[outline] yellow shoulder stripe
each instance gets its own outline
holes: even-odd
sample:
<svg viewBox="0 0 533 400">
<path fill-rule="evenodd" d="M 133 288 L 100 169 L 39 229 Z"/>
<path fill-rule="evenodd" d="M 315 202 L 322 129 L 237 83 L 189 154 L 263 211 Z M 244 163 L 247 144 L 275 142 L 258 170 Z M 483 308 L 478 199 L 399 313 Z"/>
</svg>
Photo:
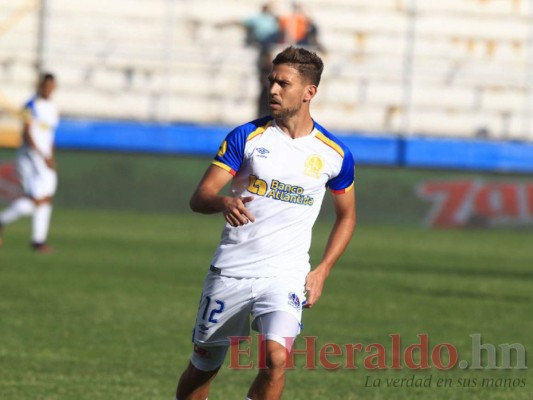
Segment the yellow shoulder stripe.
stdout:
<svg viewBox="0 0 533 400">
<path fill-rule="evenodd" d="M 330 189 L 330 191 L 334 194 L 343 194 L 348 192 L 354 189 L 354 182 L 352 182 L 352 184 L 348 187 L 344 189 L 338 190 Z"/>
<path fill-rule="evenodd" d="M 247 136 L 247 141 L 253 140 L 252 139 L 259 135 L 263 134 L 266 129 L 271 126 L 272 122 L 273 121 L 269 121 L 266 125 L 259 127 Z"/>
<path fill-rule="evenodd" d="M 319 132 L 317 132 L 315 136 L 316 138 L 320 140 L 328 146 L 330 147 L 337 152 L 340 156 L 344 158 L 344 152 L 342 148 L 336 143 L 330 139 L 326 137 L 323 133 Z"/>
<path fill-rule="evenodd" d="M 213 163 L 212 164 L 223 169 L 233 175 L 237 174 L 236 173 L 232 168 L 225 164 L 221 162 L 215 160 L 211 162 Z"/>
</svg>

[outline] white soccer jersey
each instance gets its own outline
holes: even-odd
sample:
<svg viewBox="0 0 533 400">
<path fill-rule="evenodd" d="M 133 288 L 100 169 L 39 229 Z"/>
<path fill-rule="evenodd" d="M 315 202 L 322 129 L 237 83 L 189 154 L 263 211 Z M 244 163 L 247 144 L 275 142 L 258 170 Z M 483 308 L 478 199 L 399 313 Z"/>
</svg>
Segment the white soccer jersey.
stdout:
<svg viewBox="0 0 533 400">
<path fill-rule="evenodd" d="M 47 158 L 52 157 L 55 131 L 59 120 L 57 109 L 52 101 L 38 97 L 34 97 L 25 105 L 26 119 L 30 126 L 30 134 L 37 150 Z"/>
<path fill-rule="evenodd" d="M 25 194 L 30 197 L 37 199 L 48 197 L 54 195 L 57 187 L 57 175 L 55 170 L 48 167 L 45 158 L 51 157 L 53 153 L 55 130 L 59 120 L 58 114 L 54 103 L 49 100 L 37 97 L 33 97 L 25 106 L 25 122 L 29 124 L 29 133 L 37 150 L 31 147 L 26 142 L 21 146 L 17 154 L 17 169 Z"/>
<path fill-rule="evenodd" d="M 352 155 L 346 146 L 322 127 L 316 123 L 311 134 L 302 138 L 292 139 L 279 128 L 270 116 L 239 126 L 227 135 L 213 163 L 234 175 L 231 189 L 234 196 L 254 196 L 253 200 L 245 205 L 254 216 L 256 222 L 233 228 L 228 222 L 223 229 L 221 241 L 212 260 L 212 265 L 220 270 L 222 275 L 237 277 L 297 276 L 305 276 L 310 270 L 309 255 L 312 227 L 319 213 L 326 187 L 335 193 L 343 193 L 354 188 L 354 163 Z"/>
</svg>

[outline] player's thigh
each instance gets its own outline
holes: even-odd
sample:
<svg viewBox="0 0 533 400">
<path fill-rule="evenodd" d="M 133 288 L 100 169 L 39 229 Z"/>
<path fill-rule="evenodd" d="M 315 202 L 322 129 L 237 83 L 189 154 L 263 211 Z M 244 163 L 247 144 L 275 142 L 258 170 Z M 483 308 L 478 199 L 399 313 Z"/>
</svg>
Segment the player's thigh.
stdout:
<svg viewBox="0 0 533 400">
<path fill-rule="evenodd" d="M 254 302 L 252 313 L 254 318 L 253 327 L 261 332 L 258 325 L 258 318 L 264 315 L 270 314 L 277 316 L 273 322 L 269 322 L 268 326 L 276 328 L 278 332 L 267 332 L 270 334 L 280 336 L 281 338 L 289 336 L 296 336 L 300 331 L 302 316 L 302 308 L 305 303 L 305 277 L 285 277 L 281 278 L 262 278 L 261 287 L 259 293 Z M 282 329 L 284 324 L 289 328 L 286 330 Z M 273 325 L 277 321 L 281 321 L 281 323 Z M 278 341 L 282 340 L 278 337 Z"/>
<path fill-rule="evenodd" d="M 252 303 L 251 279 L 244 279 L 224 277 L 210 272 L 205 279 L 199 306 L 193 336 L 193 342 L 203 347 L 208 346 L 226 346 L 230 344 L 232 337 L 245 336 L 249 335 L 249 319 Z"/>
<path fill-rule="evenodd" d="M 56 171 L 50 168 L 41 160 L 32 158 L 23 154 L 17 158 L 16 166 L 19 177 L 25 194 L 34 199 L 40 199 L 49 197 L 53 197 L 57 189 L 57 175 Z"/>
<path fill-rule="evenodd" d="M 294 315 L 285 311 L 275 311 L 258 316 L 254 320 L 254 327 L 260 334 L 262 339 L 274 341 L 280 344 L 289 351 L 291 351 L 295 339 L 300 331 L 301 323 Z"/>
<path fill-rule="evenodd" d="M 26 156 L 18 155 L 16 161 L 16 170 L 21 184 L 24 192 L 28 196 L 33 197 L 33 192 L 32 188 L 35 181 L 35 168 L 30 159 Z"/>
<path fill-rule="evenodd" d="M 57 175 L 56 171 L 45 166 L 39 173 L 36 177 L 33 188 L 33 197 L 36 199 L 41 199 L 50 197 L 54 197 L 57 187 Z"/>
</svg>

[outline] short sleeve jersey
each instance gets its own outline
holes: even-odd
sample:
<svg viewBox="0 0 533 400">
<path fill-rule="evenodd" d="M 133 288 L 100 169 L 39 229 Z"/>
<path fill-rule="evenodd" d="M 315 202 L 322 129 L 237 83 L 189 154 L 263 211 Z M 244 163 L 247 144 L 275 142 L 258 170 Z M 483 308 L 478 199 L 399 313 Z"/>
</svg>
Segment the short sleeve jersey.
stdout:
<svg viewBox="0 0 533 400">
<path fill-rule="evenodd" d="M 319 213 L 326 187 L 336 195 L 354 189 L 354 159 L 348 148 L 325 129 L 315 122 L 313 131 L 308 136 L 293 139 L 283 132 L 271 117 L 266 117 L 238 127 L 228 134 L 212 163 L 234 175 L 231 190 L 233 196 L 253 196 L 253 200 L 245 205 L 254 216 L 256 222 L 233 228 L 228 222 L 223 229 L 221 240 L 212 260 L 212 265 L 220 269 L 222 275 L 238 277 L 304 276 L 310 271 L 309 252 L 313 225 Z"/>
<path fill-rule="evenodd" d="M 24 109 L 25 115 L 25 121 L 30 125 L 30 133 L 37 150 L 46 157 L 52 156 L 55 131 L 59 120 L 57 109 L 52 101 L 38 97 L 34 97 L 27 102 Z"/>
</svg>

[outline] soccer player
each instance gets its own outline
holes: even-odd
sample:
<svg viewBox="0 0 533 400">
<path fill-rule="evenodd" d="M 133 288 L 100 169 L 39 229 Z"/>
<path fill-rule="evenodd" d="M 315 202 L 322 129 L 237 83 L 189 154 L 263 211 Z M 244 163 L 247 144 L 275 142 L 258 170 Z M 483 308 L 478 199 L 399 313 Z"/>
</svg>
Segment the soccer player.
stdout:
<svg viewBox="0 0 533 400">
<path fill-rule="evenodd" d="M 207 399 L 211 383 L 224 361 L 232 337 L 249 335 L 249 319 L 252 315 L 252 327 L 265 337 L 265 361 L 267 368 L 260 368 L 247 394 L 247 399 L 279 399 L 284 389 L 286 359 L 301 326 L 302 307 L 312 308 L 321 296 L 326 279 L 351 239 L 355 225 L 354 164 L 352 155 L 346 146 L 313 119 L 310 114 L 310 103 L 316 94 L 323 67 L 322 61 L 316 54 L 302 48 L 288 47 L 275 57 L 269 79 L 269 103 L 271 115 L 239 126 L 229 133 L 192 196 L 190 204 L 193 211 L 206 214 L 221 212 L 226 221 L 221 240 L 212 260 L 204 285 L 193 335 L 194 348 L 188 366 L 181 376 L 177 389 L 177 399 Z M 326 188 L 332 193 L 336 216 L 321 262 L 310 271 L 309 254 L 312 227 L 318 215 Z M 220 195 L 221 190 L 231 179 L 231 196 Z"/>
<path fill-rule="evenodd" d="M 17 153 L 16 160 L 16 166 L 21 182 L 25 196 L 16 200 L 4 211 L 0 215 L 0 245 L 2 245 L 2 227 L 24 216 L 32 216 L 32 246 L 36 251 L 46 253 L 52 250 L 46 243 L 52 211 L 52 201 L 57 185 L 57 176 L 55 168 L 54 147 L 54 135 L 59 119 L 56 107 L 50 98 L 56 87 L 56 80 L 54 75 L 48 73 L 42 75 L 38 85 L 37 93 L 27 103 L 24 108 L 23 119 L 23 142 Z"/>
</svg>

